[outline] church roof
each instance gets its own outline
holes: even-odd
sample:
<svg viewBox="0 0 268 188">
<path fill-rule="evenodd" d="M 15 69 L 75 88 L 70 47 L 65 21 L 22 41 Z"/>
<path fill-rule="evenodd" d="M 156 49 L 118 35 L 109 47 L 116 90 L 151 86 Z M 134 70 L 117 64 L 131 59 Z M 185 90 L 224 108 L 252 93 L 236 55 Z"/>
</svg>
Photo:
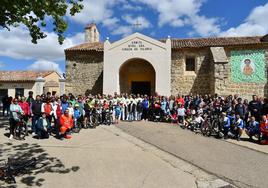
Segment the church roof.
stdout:
<svg viewBox="0 0 268 188">
<path fill-rule="evenodd" d="M 265 38 L 262 36 L 255 36 L 251 37 L 220 37 L 202 38 L 198 38 L 180 39 L 172 38 L 171 41 L 172 49 L 192 48 L 211 47 L 216 47 L 220 46 L 223 47 L 228 46 L 249 45 L 260 44 L 267 41 L 262 40 Z M 67 49 L 64 51 L 103 51 L 105 45 L 101 42 L 96 42 L 94 43 L 84 43 Z M 165 42 L 167 40 L 162 38 L 161 42 Z"/>
<path fill-rule="evenodd" d="M 261 36 L 255 36 L 253 37 L 221 37 L 215 38 L 217 37 L 206 38 L 186 39 L 173 39 L 171 40 L 172 44 L 172 49 L 191 48 L 209 47 L 213 47 L 222 46 L 222 47 L 227 46 L 247 45 L 254 44 L 260 44 L 261 42 Z"/>
<path fill-rule="evenodd" d="M 101 42 L 88 43 L 90 42 L 81 44 L 78 45 L 64 50 L 67 51 L 103 51 L 104 47 L 104 44 Z"/>
<path fill-rule="evenodd" d="M 40 76 L 44 78 L 54 72 L 52 71 L 18 71 L 0 71 L 0 82 L 13 82 L 17 81 L 22 82 L 30 82 L 34 81 Z"/>
</svg>

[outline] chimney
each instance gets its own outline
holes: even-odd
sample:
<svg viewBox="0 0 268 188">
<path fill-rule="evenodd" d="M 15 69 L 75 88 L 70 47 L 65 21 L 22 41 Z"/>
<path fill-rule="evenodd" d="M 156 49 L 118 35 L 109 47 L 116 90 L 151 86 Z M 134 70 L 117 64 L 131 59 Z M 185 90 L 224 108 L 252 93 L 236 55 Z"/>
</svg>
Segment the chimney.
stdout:
<svg viewBox="0 0 268 188">
<path fill-rule="evenodd" d="M 99 42 L 99 33 L 97 27 L 95 23 L 92 23 L 88 25 L 85 28 L 85 42 L 93 43 L 95 42 Z"/>
</svg>

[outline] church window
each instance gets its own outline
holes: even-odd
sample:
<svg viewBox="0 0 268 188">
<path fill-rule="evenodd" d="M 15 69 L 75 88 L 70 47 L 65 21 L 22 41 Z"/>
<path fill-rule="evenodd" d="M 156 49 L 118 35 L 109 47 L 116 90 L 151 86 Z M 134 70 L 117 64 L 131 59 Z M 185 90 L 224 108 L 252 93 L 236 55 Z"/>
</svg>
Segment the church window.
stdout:
<svg viewBox="0 0 268 188">
<path fill-rule="evenodd" d="M 196 67 L 195 62 L 195 57 L 186 57 L 186 66 L 185 70 L 188 71 L 195 71 L 195 65 Z"/>
</svg>

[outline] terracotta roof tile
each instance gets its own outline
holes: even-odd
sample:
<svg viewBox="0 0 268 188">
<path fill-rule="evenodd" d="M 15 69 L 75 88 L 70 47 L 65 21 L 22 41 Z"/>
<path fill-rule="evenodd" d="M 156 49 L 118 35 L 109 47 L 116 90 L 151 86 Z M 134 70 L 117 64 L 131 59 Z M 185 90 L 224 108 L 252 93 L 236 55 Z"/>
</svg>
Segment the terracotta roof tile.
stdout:
<svg viewBox="0 0 268 188">
<path fill-rule="evenodd" d="M 85 43 L 69 48 L 64 50 L 67 51 L 103 51 L 104 47 L 104 44 L 101 42 L 96 42 L 92 43 Z"/>
<path fill-rule="evenodd" d="M 214 47 L 223 46 L 221 47 L 228 46 L 245 45 L 254 44 L 258 44 L 262 43 L 261 39 L 263 39 L 263 36 L 256 36 L 252 37 L 221 37 L 215 38 L 217 37 L 205 38 L 199 38 L 179 39 L 171 39 L 172 49 L 191 48 L 210 47 Z M 105 45 L 101 42 L 96 42 L 94 43 L 84 43 L 67 49 L 64 51 L 103 51 Z M 165 42 L 167 40 L 162 38 L 161 42 Z"/>
<path fill-rule="evenodd" d="M 209 47 L 224 46 L 230 46 L 243 45 L 256 44 L 260 44 L 261 42 L 261 37 L 259 36 L 255 36 L 257 37 L 231 37 L 211 38 L 206 38 L 186 39 L 172 39 L 171 41 L 172 45 L 172 49 L 189 48 Z"/>
<path fill-rule="evenodd" d="M 40 71 L 42 72 L 34 71 L 0 71 L 0 81 L 10 82 L 19 81 L 34 81 L 40 76 L 45 77 L 52 73 L 54 71 Z"/>
</svg>

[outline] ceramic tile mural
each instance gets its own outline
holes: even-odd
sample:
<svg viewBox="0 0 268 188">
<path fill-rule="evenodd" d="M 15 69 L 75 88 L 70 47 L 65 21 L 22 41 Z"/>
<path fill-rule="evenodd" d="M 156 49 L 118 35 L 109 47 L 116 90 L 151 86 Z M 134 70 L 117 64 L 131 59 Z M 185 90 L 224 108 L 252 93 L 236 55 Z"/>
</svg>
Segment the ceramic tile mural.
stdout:
<svg viewBox="0 0 268 188">
<path fill-rule="evenodd" d="M 239 51 L 231 51 L 231 78 L 233 82 L 243 83 L 247 82 L 254 83 L 262 83 L 266 81 L 265 67 L 265 58 L 264 54 L 265 54 L 264 50 L 243 50 Z"/>
</svg>

